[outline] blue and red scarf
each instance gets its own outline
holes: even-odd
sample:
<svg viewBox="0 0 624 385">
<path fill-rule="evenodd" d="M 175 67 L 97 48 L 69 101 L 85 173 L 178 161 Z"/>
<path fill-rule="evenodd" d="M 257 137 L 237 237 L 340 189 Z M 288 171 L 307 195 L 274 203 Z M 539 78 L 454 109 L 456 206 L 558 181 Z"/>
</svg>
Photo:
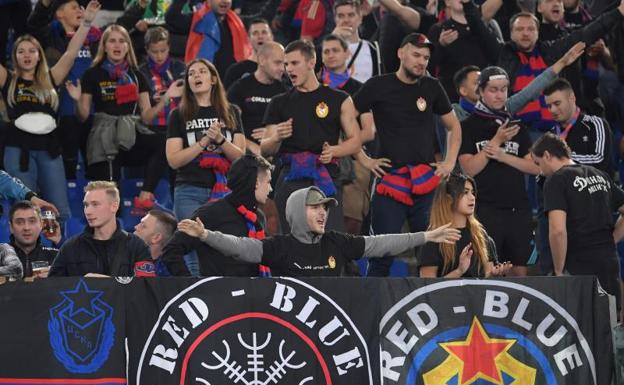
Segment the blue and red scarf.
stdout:
<svg viewBox="0 0 624 385">
<path fill-rule="evenodd" d="M 484 117 L 488 119 L 495 120 L 501 122 L 497 124 L 501 125 L 505 121 L 512 118 L 512 114 L 505 110 L 493 110 L 486 106 L 480 99 L 474 106 L 474 114 Z"/>
<path fill-rule="evenodd" d="M 265 233 L 258 221 L 257 215 L 254 211 L 247 209 L 244 205 L 240 205 L 237 209 L 237 212 L 243 216 L 245 220 L 248 231 L 248 237 L 251 238 L 260 240 L 265 239 Z M 269 267 L 261 264 L 259 264 L 259 276 L 264 277 L 271 277 L 271 271 Z"/>
<path fill-rule="evenodd" d="M 227 186 L 227 173 L 232 163 L 222 155 L 211 151 L 203 151 L 199 156 L 199 166 L 202 168 L 208 168 L 212 169 L 216 181 L 211 191 L 209 201 L 213 201 L 224 198 L 232 191 Z"/>
<path fill-rule="evenodd" d="M 435 174 L 431 166 L 423 164 L 417 165 L 407 165 L 399 168 L 395 168 L 386 173 L 377 184 L 376 189 L 376 193 L 380 195 L 389 197 L 399 202 L 412 207 L 414 203 L 413 195 L 424 195 L 429 193 L 437 187 L 440 181 L 440 177 Z"/>
<path fill-rule="evenodd" d="M 521 63 L 516 74 L 516 78 L 513 87 L 513 92 L 515 93 L 520 91 L 526 87 L 537 77 L 548 68 L 542 56 L 536 47 L 528 56 L 524 53 L 520 52 L 517 53 Z M 529 103 L 520 111 L 516 113 L 517 117 L 521 119 L 524 124 L 542 131 L 548 131 L 555 123 L 545 101 L 543 93 L 539 98 Z"/>
<path fill-rule="evenodd" d="M 321 78 L 324 85 L 328 86 L 333 89 L 342 89 L 347 82 L 351 76 L 349 70 L 345 70 L 343 74 L 335 73 L 329 70 L 323 65 Z"/>
<path fill-rule="evenodd" d="M 309 152 L 301 152 L 299 153 L 287 153 L 282 155 L 281 159 L 284 165 L 290 165 L 290 169 L 288 174 L 285 178 L 286 181 L 293 181 L 305 179 L 312 179 L 315 185 L 323 191 L 326 196 L 335 196 L 337 191 L 336 187 L 325 165 L 319 162 L 319 155 Z M 332 163 L 337 165 L 337 160 L 333 158 Z"/>
<path fill-rule="evenodd" d="M 563 140 L 566 141 L 568 135 L 571 129 L 573 128 L 577 121 L 580 114 L 580 109 L 577 107 L 569 122 L 565 125 L 565 127 L 560 124 L 556 124 L 555 127 L 555 131 L 558 136 Z"/>
<path fill-rule="evenodd" d="M 104 70 L 108 72 L 109 77 L 114 81 L 116 81 L 115 98 L 118 105 L 137 102 L 139 94 L 138 86 L 133 80 L 129 72 L 129 63 L 125 60 L 118 64 L 114 64 L 107 59 L 105 59 L 101 65 Z"/>
<path fill-rule="evenodd" d="M 169 87 L 174 81 L 174 79 L 170 71 L 171 59 L 169 58 L 160 65 L 156 63 L 150 58 L 148 56 L 148 62 L 147 64 L 151 75 L 151 81 L 155 92 L 163 96 Z M 178 103 L 177 99 L 171 99 L 166 103 L 164 107 L 157 115 L 152 122 L 152 125 L 157 126 L 167 126 L 168 117 L 171 111 L 177 107 Z"/>
</svg>

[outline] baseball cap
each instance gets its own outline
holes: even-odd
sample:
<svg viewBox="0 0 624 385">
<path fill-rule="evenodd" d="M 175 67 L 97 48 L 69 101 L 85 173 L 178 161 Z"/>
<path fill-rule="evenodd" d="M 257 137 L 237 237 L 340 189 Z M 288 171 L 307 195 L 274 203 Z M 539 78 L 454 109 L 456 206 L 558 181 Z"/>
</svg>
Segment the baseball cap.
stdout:
<svg viewBox="0 0 624 385">
<path fill-rule="evenodd" d="M 504 80 L 510 81 L 507 72 L 503 68 L 496 66 L 490 66 L 483 69 L 480 74 L 479 81 L 479 87 L 482 88 L 490 81 L 497 80 L 506 79 Z"/>
<path fill-rule="evenodd" d="M 305 203 L 307 207 L 308 206 L 325 205 L 329 207 L 336 207 L 338 204 L 337 200 L 333 198 L 325 196 L 325 194 L 320 190 L 312 188 L 308 192 Z"/>
<path fill-rule="evenodd" d="M 434 48 L 434 44 L 428 39 L 426 35 L 419 33 L 414 32 L 407 35 L 401 42 L 400 47 L 404 47 L 408 43 L 415 46 L 420 48 L 427 47 L 431 50 L 435 49 Z"/>
</svg>

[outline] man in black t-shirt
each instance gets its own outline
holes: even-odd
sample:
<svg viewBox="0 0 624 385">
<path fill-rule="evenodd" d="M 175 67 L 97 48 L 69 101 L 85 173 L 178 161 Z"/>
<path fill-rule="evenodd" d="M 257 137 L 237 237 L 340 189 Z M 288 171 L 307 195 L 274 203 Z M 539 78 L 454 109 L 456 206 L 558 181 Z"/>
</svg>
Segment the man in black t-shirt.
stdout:
<svg viewBox="0 0 624 385">
<path fill-rule="evenodd" d="M 338 276 L 343 275 L 345 265 L 350 261 L 366 256 L 375 257 L 400 253 L 428 242 L 442 242 L 453 243 L 459 239 L 459 230 L 451 228 L 447 225 L 431 231 L 415 233 L 397 234 L 389 234 L 378 236 L 357 236 L 335 231 L 326 231 L 329 207 L 334 208 L 339 204 L 334 198 L 328 197 L 317 187 L 312 186 L 294 192 L 288 199 L 286 210 L 288 219 L 292 232 L 288 234 L 275 236 L 261 241 L 256 239 L 242 238 L 204 229 L 201 220 L 184 220 L 178 225 L 178 229 L 190 236 L 197 237 L 220 252 L 237 260 L 248 263 L 261 263 L 269 267 L 276 276 Z"/>
<path fill-rule="evenodd" d="M 506 72 L 501 67 L 487 67 L 481 72 L 478 90 L 480 99 L 475 106 L 475 111 L 462 122 L 462 145 L 460 150 L 459 161 L 462 168 L 467 174 L 474 177 L 479 187 L 479 194 L 477 198 L 477 216 L 495 242 L 500 260 L 512 262 L 511 275 L 526 276 L 527 266 L 532 250 L 532 215 L 526 190 L 525 174 L 537 175 L 538 171 L 528 153 L 531 143 L 527 129 L 520 126 L 519 121 L 511 121 L 512 116 L 506 109 L 509 80 Z"/>
<path fill-rule="evenodd" d="M 604 289 L 610 294 L 620 298 L 620 269 L 615 244 L 624 237 L 624 222 L 621 217 L 614 225 L 613 214 L 614 210 L 624 215 L 624 191 L 614 184 L 609 175 L 591 166 L 575 164 L 570 157 L 570 149 L 562 139 L 554 134 L 548 133 L 535 142 L 531 149 L 532 158 L 542 173 L 547 177 L 544 187 L 545 210 L 548 214 L 549 226 L 549 238 L 554 267 L 554 274 L 560 276 L 567 272 L 573 275 L 596 275 Z M 621 303 L 618 299 L 617 304 L 619 309 Z"/>
<path fill-rule="evenodd" d="M 239 106 L 242 112 L 241 114 L 246 141 L 246 148 L 258 155 L 260 154 L 260 141 L 264 134 L 265 129 L 262 123 L 268 105 L 274 96 L 288 91 L 281 81 L 284 71 L 284 48 L 277 42 L 267 42 L 257 51 L 258 67 L 252 75 L 237 80 L 228 90 L 227 96 L 230 102 Z"/>
<path fill-rule="evenodd" d="M 258 66 L 258 58 L 259 52 L 265 43 L 271 42 L 274 40 L 272 31 L 267 20 L 263 19 L 253 19 L 250 23 L 247 31 L 253 51 L 252 55 L 247 59 L 231 65 L 227 70 L 223 79 L 223 83 L 226 89 L 229 89 L 237 80 L 242 79 L 253 74 L 256 70 Z"/>
<path fill-rule="evenodd" d="M 293 191 L 312 185 L 318 186 L 329 196 L 335 196 L 340 203 L 340 188 L 336 185 L 338 170 L 336 163 L 338 158 L 360 152 L 361 145 L 355 108 L 351 99 L 346 93 L 323 86 L 318 81 L 314 72 L 316 58 L 314 46 L 309 42 L 298 39 L 287 46 L 285 52 L 286 70 L 294 87 L 289 91 L 273 98 L 267 109 L 264 121 L 267 128 L 261 143 L 261 151 L 264 156 L 276 156 L 281 165 L 276 185 L 275 200 L 279 214 L 282 233 L 288 233 L 290 228 L 286 219 L 285 207 L 287 199 Z M 328 228 L 340 230 L 343 226 L 342 211 L 339 205 L 328 218 Z M 341 131 L 343 135 L 340 143 Z"/>
<path fill-rule="evenodd" d="M 354 97 L 356 108 L 362 115 L 363 122 L 371 112 L 379 135 L 379 157 L 390 159 L 393 168 L 377 181 L 371 204 L 372 230 L 374 234 L 398 233 L 407 219 L 411 231 L 421 231 L 427 227 L 433 192 L 440 178 L 446 177 L 454 168 L 461 141 L 460 125 L 443 88 L 438 80 L 428 75 L 426 70 L 433 45 L 423 34 L 413 33 L 404 38 L 398 51 L 401 64 L 398 72 L 370 78 Z M 439 116 L 448 131 L 446 158 L 432 170 L 430 165 L 435 163 L 435 115 Z M 372 260 L 369 266 L 369 276 L 388 276 L 393 257 Z"/>
</svg>

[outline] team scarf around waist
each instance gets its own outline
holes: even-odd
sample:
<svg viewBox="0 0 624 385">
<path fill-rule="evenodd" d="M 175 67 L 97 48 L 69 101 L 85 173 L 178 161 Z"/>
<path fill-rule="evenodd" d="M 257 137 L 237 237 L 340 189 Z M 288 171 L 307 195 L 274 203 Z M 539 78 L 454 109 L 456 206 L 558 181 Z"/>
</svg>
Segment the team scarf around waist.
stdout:
<svg viewBox="0 0 624 385">
<path fill-rule="evenodd" d="M 565 127 L 560 124 L 556 124 L 554 128 L 556 133 L 562 140 L 566 141 L 569 133 L 572 128 L 576 123 L 580 114 L 580 109 L 577 107 L 569 122 L 565 125 Z"/>
<path fill-rule="evenodd" d="M 106 59 L 101 63 L 102 68 L 106 71 L 111 79 L 116 82 L 115 97 L 117 105 L 138 101 L 138 86 L 134 81 L 130 73 L 129 63 L 125 60 L 118 64 L 114 64 L 107 59 Z"/>
<path fill-rule="evenodd" d="M 301 152 L 297 153 L 286 153 L 281 156 L 282 165 L 290 165 L 290 169 L 285 178 L 286 181 L 293 181 L 305 179 L 312 179 L 315 185 L 323 191 L 326 196 L 335 196 L 337 191 L 334 183 L 325 165 L 319 162 L 319 155 L 309 152 Z M 333 159 L 331 164 L 337 164 L 337 160 Z"/>
<path fill-rule="evenodd" d="M 163 97 L 165 93 L 174 80 L 170 70 L 171 58 L 167 58 L 167 60 L 160 65 L 156 63 L 148 56 L 148 66 L 151 76 L 150 81 L 153 89 Z M 157 126 L 167 126 L 168 117 L 171 111 L 176 108 L 178 104 L 176 100 L 173 98 L 166 102 L 164 107 L 157 115 L 152 122 L 152 125 Z"/>
<path fill-rule="evenodd" d="M 265 239 L 265 234 L 264 230 L 258 221 L 257 215 L 254 211 L 247 209 L 243 204 L 237 207 L 237 212 L 242 215 L 245 220 L 248 231 L 248 237 L 251 238 L 260 240 Z M 259 264 L 259 276 L 264 277 L 271 277 L 271 271 L 269 267 L 261 264 Z"/>
<path fill-rule="evenodd" d="M 532 81 L 548 68 L 542 56 L 536 47 L 528 56 L 525 53 L 517 52 L 520 62 L 516 75 L 515 81 L 513 85 L 513 92 L 516 93 L 527 87 Z M 515 115 L 523 121 L 526 125 L 543 131 L 547 131 L 553 126 L 554 122 L 545 101 L 543 93 L 539 98 L 529 103 L 520 111 Z"/>
<path fill-rule="evenodd" d="M 323 65 L 322 72 L 322 76 L 321 76 L 323 84 L 333 89 L 342 89 L 347 82 L 351 76 L 349 70 L 345 70 L 344 73 L 336 73 L 329 70 Z"/>
<path fill-rule="evenodd" d="M 224 198 L 232 191 L 227 186 L 227 173 L 232 163 L 222 155 L 211 151 L 203 151 L 199 156 L 199 167 L 206 169 L 211 168 L 215 176 L 215 183 L 212 188 L 209 199 L 209 201 L 213 201 Z"/>
<path fill-rule="evenodd" d="M 440 181 L 440 177 L 434 174 L 434 170 L 431 166 L 424 164 L 418 165 L 408 165 L 398 168 L 393 168 L 383 176 L 376 186 L 376 193 L 383 196 L 386 196 L 406 205 L 413 206 L 414 202 L 413 195 L 424 195 L 429 193 L 437 187 Z"/>
</svg>

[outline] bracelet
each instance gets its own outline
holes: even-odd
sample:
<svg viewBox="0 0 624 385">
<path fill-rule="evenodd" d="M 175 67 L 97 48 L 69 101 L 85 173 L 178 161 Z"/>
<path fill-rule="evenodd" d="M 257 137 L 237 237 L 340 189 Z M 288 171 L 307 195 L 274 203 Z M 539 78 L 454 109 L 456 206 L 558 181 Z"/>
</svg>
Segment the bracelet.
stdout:
<svg viewBox="0 0 624 385">
<path fill-rule="evenodd" d="M 214 143 L 218 146 L 219 146 L 223 145 L 226 141 L 226 139 L 224 135 L 222 139 L 220 142 L 216 143 Z"/>
</svg>

